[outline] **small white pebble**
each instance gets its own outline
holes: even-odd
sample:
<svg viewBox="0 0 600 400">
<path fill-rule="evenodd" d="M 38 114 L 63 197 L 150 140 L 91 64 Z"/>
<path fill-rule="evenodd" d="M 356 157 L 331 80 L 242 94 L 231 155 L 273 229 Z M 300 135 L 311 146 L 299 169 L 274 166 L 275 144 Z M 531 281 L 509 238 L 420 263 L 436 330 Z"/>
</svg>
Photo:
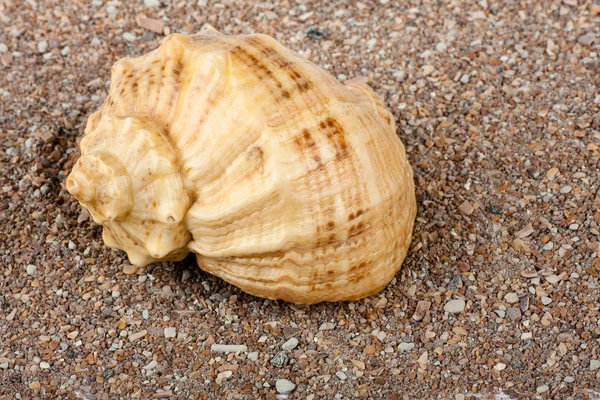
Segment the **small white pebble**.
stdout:
<svg viewBox="0 0 600 400">
<path fill-rule="evenodd" d="M 339 81 L 343 81 L 342 82 L 347 80 L 347 76 L 344 74 L 338 74 L 337 78 L 338 78 Z"/>
<path fill-rule="evenodd" d="M 521 334 L 521 339 L 524 340 L 528 340 L 532 338 L 533 334 L 530 332 L 525 332 Z"/>
<path fill-rule="evenodd" d="M 288 351 L 290 351 L 296 348 L 298 344 L 298 339 L 293 337 L 292 337 L 281 346 L 282 349 Z"/>
<path fill-rule="evenodd" d="M 572 187 L 568 185 L 565 186 L 560 189 L 560 193 L 565 194 L 570 193 L 572 189 Z"/>
<path fill-rule="evenodd" d="M 249 354 L 248 352 L 247 358 L 252 361 L 257 361 L 259 357 L 259 353 L 257 352 L 250 352 Z"/>
<path fill-rule="evenodd" d="M 149 317 L 149 313 L 147 309 L 145 309 L 144 311 L 143 309 L 142 315 L 143 319 L 148 319 Z"/>
<path fill-rule="evenodd" d="M 504 370 L 506 368 L 506 364 L 502 363 L 497 363 L 494 367 L 495 370 L 500 371 Z"/>
<path fill-rule="evenodd" d="M 554 246 L 552 241 L 550 241 L 543 246 L 543 250 L 550 251 L 553 249 L 553 245 Z"/>
<path fill-rule="evenodd" d="M 460 82 L 465 84 L 469 82 L 470 78 L 470 75 L 466 74 L 463 74 L 461 78 L 460 77 Z"/>
<path fill-rule="evenodd" d="M 37 269 L 37 267 L 36 266 L 32 264 L 28 264 L 26 268 L 26 271 L 28 275 L 34 275 Z"/>
<path fill-rule="evenodd" d="M 160 4 L 159 0 L 144 0 L 144 4 L 145 6 L 150 8 L 155 7 L 159 7 L 160 5 Z"/>
<path fill-rule="evenodd" d="M 6 44 L 4 43 L 0 43 L 0 53 L 4 53 L 8 51 L 8 48 Z"/>
<path fill-rule="evenodd" d="M 574 377 L 570 376 L 567 376 L 562 380 L 566 383 L 570 383 L 574 382 Z"/>
<path fill-rule="evenodd" d="M 579 227 L 579 224 L 575 223 L 570 225 L 569 224 L 569 229 L 575 231 L 577 231 Z"/>
<path fill-rule="evenodd" d="M 136 40 L 136 36 L 133 34 L 129 32 L 124 32 L 122 36 L 124 40 L 131 42 L 132 42 Z"/>
<path fill-rule="evenodd" d="M 276 389 L 278 393 L 283 394 L 287 394 L 291 392 L 295 389 L 296 385 L 292 382 L 286 379 L 278 379 L 276 382 Z"/>
<path fill-rule="evenodd" d="M 70 48 L 69 46 L 65 46 L 61 51 L 61 55 L 66 56 L 70 54 Z"/>
<path fill-rule="evenodd" d="M 549 386 L 547 385 L 540 385 L 542 386 L 538 386 L 536 390 L 538 394 L 539 393 L 543 393 L 549 390 Z"/>
<path fill-rule="evenodd" d="M 158 364 L 156 360 L 152 360 L 150 363 L 143 367 L 143 368 L 147 370 L 151 370 L 155 368 Z"/>
<path fill-rule="evenodd" d="M 436 46 L 436 50 L 439 52 L 445 51 L 447 50 L 447 46 L 446 43 L 442 42 L 438 42 Z"/>
<path fill-rule="evenodd" d="M 552 303 L 552 299 L 551 298 L 547 296 L 543 296 L 541 299 L 542 304 L 547 305 L 551 303 Z"/>
<path fill-rule="evenodd" d="M 37 46 L 38 50 L 40 53 L 44 53 L 47 51 L 48 47 L 48 42 L 44 40 L 39 42 L 38 42 Z"/>
<path fill-rule="evenodd" d="M 40 363 L 40 368 L 43 369 L 48 369 L 50 368 L 50 364 L 47 362 L 44 361 Z"/>
<path fill-rule="evenodd" d="M 172 338 L 176 337 L 176 332 L 177 332 L 175 327 L 168 327 L 164 329 L 164 334 L 165 338 Z"/>
</svg>

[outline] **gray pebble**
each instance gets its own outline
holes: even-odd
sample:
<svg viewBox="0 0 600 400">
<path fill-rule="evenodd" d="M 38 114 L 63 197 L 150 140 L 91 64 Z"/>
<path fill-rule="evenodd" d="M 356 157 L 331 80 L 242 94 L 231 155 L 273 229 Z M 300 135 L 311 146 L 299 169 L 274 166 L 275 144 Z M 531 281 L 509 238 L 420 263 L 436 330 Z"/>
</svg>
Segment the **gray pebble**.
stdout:
<svg viewBox="0 0 600 400">
<path fill-rule="evenodd" d="M 37 267 L 36 266 L 32 264 L 28 264 L 26 268 L 26 271 L 28 275 L 34 275 L 37 269 Z"/>
<path fill-rule="evenodd" d="M 560 193 L 565 194 L 570 193 L 572 189 L 572 187 L 568 185 L 565 186 L 560 189 Z"/>
<path fill-rule="evenodd" d="M 0 43 L 0 53 L 4 53 L 8 51 L 8 48 L 6 44 L 4 43 Z"/>
<path fill-rule="evenodd" d="M 211 347 L 211 351 L 216 352 L 230 353 L 245 352 L 247 351 L 247 346 L 245 345 L 235 345 L 217 344 L 213 344 Z"/>
<path fill-rule="evenodd" d="M 290 351 L 296 348 L 298 344 L 298 339 L 293 337 L 292 337 L 281 346 L 282 349 L 285 350 Z"/>
<path fill-rule="evenodd" d="M 516 320 L 521 317 L 521 311 L 520 309 L 515 307 L 512 307 L 507 309 L 506 314 L 507 318 L 511 320 L 512 321 Z"/>
<path fill-rule="evenodd" d="M 286 379 L 278 379 L 276 382 L 276 389 L 278 393 L 283 394 L 287 394 L 291 392 L 295 389 L 296 385 L 292 382 Z"/>
<path fill-rule="evenodd" d="M 11 147 L 7 149 L 6 148 L 5 153 L 9 156 L 15 156 L 19 155 L 19 151 L 18 149 L 14 147 Z"/>
<path fill-rule="evenodd" d="M 285 351 L 281 351 L 275 355 L 269 362 L 271 365 L 277 368 L 280 368 L 284 366 L 288 363 L 289 359 Z"/>
<path fill-rule="evenodd" d="M 407 352 L 412 350 L 415 346 L 415 344 L 410 342 L 401 342 L 397 347 L 399 351 L 403 352 Z"/>
</svg>

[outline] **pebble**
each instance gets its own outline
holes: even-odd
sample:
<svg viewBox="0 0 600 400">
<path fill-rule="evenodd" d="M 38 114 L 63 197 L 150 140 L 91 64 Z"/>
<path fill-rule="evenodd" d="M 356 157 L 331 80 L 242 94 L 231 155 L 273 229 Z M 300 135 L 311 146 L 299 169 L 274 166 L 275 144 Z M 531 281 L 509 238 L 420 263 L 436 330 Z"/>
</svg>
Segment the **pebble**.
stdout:
<svg viewBox="0 0 600 400">
<path fill-rule="evenodd" d="M 148 332 L 146 331 L 148 330 L 143 330 L 134 334 L 129 335 L 129 340 L 132 342 L 134 342 L 146 336 Z"/>
<path fill-rule="evenodd" d="M 47 362 L 44 361 L 40 363 L 40 368 L 43 369 L 48 369 L 50 368 L 50 364 Z"/>
<path fill-rule="evenodd" d="M 565 194 L 570 193 L 572 191 L 572 187 L 568 185 L 565 186 L 560 189 L 560 193 Z"/>
<path fill-rule="evenodd" d="M 293 337 L 292 337 L 281 346 L 282 349 L 285 350 L 290 351 L 296 348 L 298 344 L 298 339 Z"/>
<path fill-rule="evenodd" d="M 0 53 L 6 53 L 8 50 L 8 48 L 6 44 L 4 43 L 0 43 Z"/>
<path fill-rule="evenodd" d="M 159 363 L 155 360 L 153 360 L 145 366 L 144 365 L 143 369 L 148 370 L 153 370 L 158 364 Z"/>
<path fill-rule="evenodd" d="M 275 355 L 269 362 L 271 365 L 277 368 L 280 368 L 284 366 L 289 362 L 289 358 L 286 353 L 285 351 L 281 351 Z"/>
<path fill-rule="evenodd" d="M 162 34 L 164 30 L 165 24 L 163 21 L 151 18 L 146 17 L 139 14 L 136 18 L 136 23 L 141 27 L 145 29 L 158 34 Z"/>
<path fill-rule="evenodd" d="M 423 75 L 427 76 L 431 74 L 435 71 L 435 67 L 432 65 L 428 64 L 423 66 Z"/>
<path fill-rule="evenodd" d="M 506 368 L 506 364 L 502 363 L 497 363 L 494 367 L 495 370 L 500 371 L 504 370 Z"/>
<path fill-rule="evenodd" d="M 521 311 L 519 308 L 515 307 L 511 307 L 506 310 L 506 315 L 508 319 L 512 321 L 516 320 L 521 317 Z"/>
<path fill-rule="evenodd" d="M 590 371 L 594 371 L 599 369 L 600 367 L 600 361 L 595 359 L 591 359 L 593 360 L 590 360 L 590 366 L 589 364 Z"/>
<path fill-rule="evenodd" d="M 447 302 L 444 307 L 444 310 L 449 313 L 453 314 L 457 314 L 463 312 L 465 308 L 466 304 L 464 300 L 460 299 L 454 299 Z"/>
<path fill-rule="evenodd" d="M 532 338 L 533 336 L 534 335 L 530 332 L 525 332 L 521 334 L 521 339 L 524 340 L 528 340 Z"/>
<path fill-rule="evenodd" d="M 71 50 L 69 46 L 65 46 L 61 51 L 61 55 L 64 56 L 66 56 L 70 54 L 70 50 Z"/>
<path fill-rule="evenodd" d="M 31 390 L 39 390 L 41 387 L 41 385 L 39 381 L 34 381 L 28 385 Z"/>
<path fill-rule="evenodd" d="M 547 385 L 540 385 L 542 386 L 538 386 L 536 390 L 539 394 L 543 393 L 549 390 L 549 386 Z"/>
<path fill-rule="evenodd" d="M 458 209 L 461 214 L 467 216 L 471 215 L 474 211 L 474 208 L 468 200 L 465 200 L 459 207 Z"/>
<path fill-rule="evenodd" d="M 133 33 L 129 32 L 124 32 L 122 35 L 123 39 L 127 41 L 132 42 L 136 40 L 136 36 Z"/>
<path fill-rule="evenodd" d="M 37 267 L 36 266 L 32 264 L 28 264 L 26 268 L 26 271 L 28 275 L 34 275 L 37 269 Z"/>
<path fill-rule="evenodd" d="M 543 296 L 541 299 L 542 304 L 545 305 L 550 305 L 548 304 L 552 303 L 552 299 L 551 298 L 547 296 Z"/>
<path fill-rule="evenodd" d="M 124 274 L 131 275 L 136 273 L 139 269 L 139 267 L 131 264 L 125 264 L 122 266 L 122 270 Z"/>
<path fill-rule="evenodd" d="M 252 361 L 257 361 L 259 357 L 259 353 L 257 352 L 250 352 L 249 354 L 248 352 L 247 358 Z"/>
<path fill-rule="evenodd" d="M 566 383 L 570 383 L 574 382 L 575 378 L 571 376 L 567 376 L 562 380 Z"/>
<path fill-rule="evenodd" d="M 225 370 L 227 371 L 223 371 L 218 374 L 215 380 L 216 383 L 220 385 L 225 380 L 233 375 L 233 372 L 229 370 Z"/>
<path fill-rule="evenodd" d="M 401 342 L 397 347 L 399 351 L 403 352 L 407 352 L 412 350 L 415 346 L 415 344 L 411 342 Z"/>
<path fill-rule="evenodd" d="M 464 84 L 468 83 L 470 79 L 470 75 L 468 74 L 463 74 L 460 79 L 460 82 Z"/>
<path fill-rule="evenodd" d="M 438 42 L 436 46 L 436 50 L 439 52 L 446 51 L 447 49 L 447 44 L 443 42 Z"/>
<path fill-rule="evenodd" d="M 288 394 L 292 392 L 296 387 L 294 383 L 289 380 L 285 379 L 277 379 L 275 384 L 277 392 L 281 394 Z"/>
<path fill-rule="evenodd" d="M 20 153 L 18 149 L 14 147 L 9 147 L 9 148 L 5 150 L 5 153 L 10 156 L 16 156 Z"/>
<path fill-rule="evenodd" d="M 45 53 L 48 49 L 48 42 L 44 40 L 39 42 L 38 41 L 37 48 L 40 53 Z"/>
<path fill-rule="evenodd" d="M 147 7 L 152 8 L 159 7 L 160 5 L 160 1 L 158 0 L 144 0 L 144 5 Z"/>
<path fill-rule="evenodd" d="M 418 322 L 422 321 L 425 316 L 431 305 L 431 302 L 427 301 L 419 301 L 416 307 L 412 317 L 413 320 Z"/>
<path fill-rule="evenodd" d="M 217 344 L 213 344 L 211 347 L 211 351 L 218 352 L 229 353 L 246 352 L 247 350 L 247 345 L 237 345 Z"/>
<path fill-rule="evenodd" d="M 337 370 L 336 375 L 339 379 L 343 381 L 347 379 L 347 375 L 342 371 L 338 371 Z"/>
<path fill-rule="evenodd" d="M 507 293 L 504 297 L 504 300 L 511 304 L 519 301 L 519 298 L 517 294 L 513 292 L 509 292 L 511 293 Z"/>
<path fill-rule="evenodd" d="M 588 46 L 592 44 L 595 40 L 595 36 L 594 36 L 590 34 L 584 34 L 577 39 L 578 43 L 583 45 Z"/>
<path fill-rule="evenodd" d="M 164 334 L 165 338 L 172 338 L 176 337 L 177 333 L 177 331 L 175 327 L 166 327 L 164 330 Z"/>
<path fill-rule="evenodd" d="M 552 241 L 550 241 L 543 246 L 543 250 L 550 251 L 553 249 L 554 245 Z"/>
<path fill-rule="evenodd" d="M 334 322 L 325 322 L 320 325 L 319 330 L 320 331 L 331 330 L 333 329 L 338 325 Z"/>
</svg>

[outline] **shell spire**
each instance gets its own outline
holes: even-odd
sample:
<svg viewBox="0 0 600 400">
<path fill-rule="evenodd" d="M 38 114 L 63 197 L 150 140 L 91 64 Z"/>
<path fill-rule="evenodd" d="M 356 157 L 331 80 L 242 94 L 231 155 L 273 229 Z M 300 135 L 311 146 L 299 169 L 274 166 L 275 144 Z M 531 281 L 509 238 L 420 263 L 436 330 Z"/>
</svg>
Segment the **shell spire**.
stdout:
<svg viewBox="0 0 600 400">
<path fill-rule="evenodd" d="M 81 144 L 82 155 L 67 180 L 67 189 L 90 211 L 96 222 L 104 226 L 103 238 L 109 246 L 125 250 L 134 264 L 143 265 L 156 261 L 181 259 L 193 251 L 201 268 L 257 296 L 300 303 L 358 299 L 377 292 L 387 285 L 401 266 L 410 245 L 416 205 L 413 176 L 393 118 L 378 95 L 361 78 L 342 84 L 328 73 L 266 35 L 225 35 L 211 29 L 195 35 L 170 34 L 156 50 L 138 58 L 125 58 L 113 65 L 110 92 L 103 106 L 90 117 Z"/>
</svg>

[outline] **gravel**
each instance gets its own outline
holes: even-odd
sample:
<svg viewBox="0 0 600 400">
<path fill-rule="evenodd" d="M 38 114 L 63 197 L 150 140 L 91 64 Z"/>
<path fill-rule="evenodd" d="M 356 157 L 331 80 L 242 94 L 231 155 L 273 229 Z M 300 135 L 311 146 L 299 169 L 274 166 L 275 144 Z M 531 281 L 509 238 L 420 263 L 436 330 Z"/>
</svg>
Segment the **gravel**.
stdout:
<svg viewBox="0 0 600 400">
<path fill-rule="evenodd" d="M 594 1 L 418 1 L 330 2 L 220 1 L 56 2 L 51 1 L 4 2 L 0 10 L 0 278 L 0 397 L 45 399 L 52 398 L 266 398 L 281 396 L 277 383 L 281 378 L 297 384 L 289 398 L 432 398 L 593 398 L 598 388 L 600 253 L 600 80 L 600 6 Z M 179 263 L 159 263 L 140 268 L 130 267 L 125 255 L 103 245 L 101 230 L 65 190 L 65 178 L 78 157 L 78 143 L 88 118 L 106 100 L 112 63 L 123 57 L 140 55 L 156 48 L 167 32 L 195 33 L 207 23 L 226 33 L 268 33 L 342 80 L 365 76 L 392 112 L 414 172 L 419 209 L 410 252 L 403 269 L 381 293 L 359 301 L 303 307 L 256 298 L 199 270 L 192 256 Z M 243 351 L 213 351 L 213 345 L 242 345 Z M 285 350 L 288 362 L 276 368 L 269 361 Z M 281 347 L 293 337 L 300 343 L 289 351 Z"/>
</svg>

